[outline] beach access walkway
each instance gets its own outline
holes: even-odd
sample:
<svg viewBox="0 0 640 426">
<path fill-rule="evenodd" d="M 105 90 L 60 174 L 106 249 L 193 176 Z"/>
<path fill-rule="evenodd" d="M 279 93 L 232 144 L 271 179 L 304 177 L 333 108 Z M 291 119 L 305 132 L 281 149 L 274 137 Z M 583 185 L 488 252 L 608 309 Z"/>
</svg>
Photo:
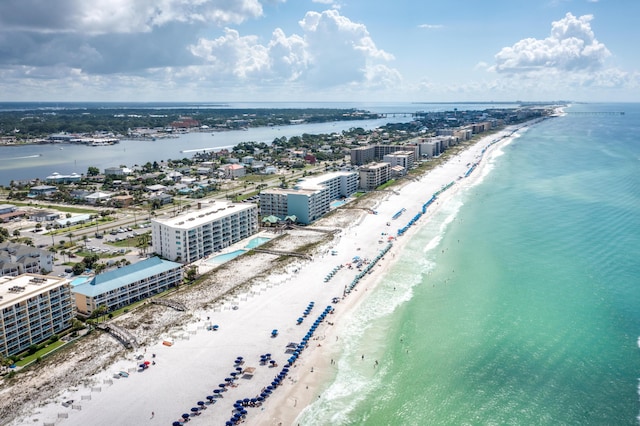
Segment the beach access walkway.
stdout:
<svg viewBox="0 0 640 426">
<path fill-rule="evenodd" d="M 187 308 L 185 304 L 179 301 L 168 299 L 161 299 L 151 298 L 150 301 L 151 303 L 161 305 L 167 306 L 176 310 L 179 311 L 183 312 L 187 310 Z"/>
<path fill-rule="evenodd" d="M 132 349 L 137 348 L 138 344 L 134 336 L 128 331 L 113 324 L 108 323 L 96 324 L 97 329 L 104 331 L 108 333 L 114 337 L 120 342 L 128 349 Z"/>
<path fill-rule="evenodd" d="M 312 256 L 308 254 L 286 251 L 266 249 L 262 249 L 254 248 L 253 251 L 259 253 L 263 253 L 276 255 L 289 256 L 303 258 L 308 260 L 312 260 Z"/>
</svg>

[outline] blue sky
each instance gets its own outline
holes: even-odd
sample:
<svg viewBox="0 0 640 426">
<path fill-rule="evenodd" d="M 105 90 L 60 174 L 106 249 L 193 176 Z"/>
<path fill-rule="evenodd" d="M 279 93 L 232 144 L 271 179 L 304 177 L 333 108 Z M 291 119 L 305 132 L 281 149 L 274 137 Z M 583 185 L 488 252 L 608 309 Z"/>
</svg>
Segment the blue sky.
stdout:
<svg viewBox="0 0 640 426">
<path fill-rule="evenodd" d="M 640 0 L 393 0 L 49 0 L 1 0 L 0 5 L 0 99 L 7 101 L 191 101 L 214 102 L 249 101 L 511 101 L 515 100 L 640 101 L 640 57 L 637 53 L 640 40 Z"/>
</svg>

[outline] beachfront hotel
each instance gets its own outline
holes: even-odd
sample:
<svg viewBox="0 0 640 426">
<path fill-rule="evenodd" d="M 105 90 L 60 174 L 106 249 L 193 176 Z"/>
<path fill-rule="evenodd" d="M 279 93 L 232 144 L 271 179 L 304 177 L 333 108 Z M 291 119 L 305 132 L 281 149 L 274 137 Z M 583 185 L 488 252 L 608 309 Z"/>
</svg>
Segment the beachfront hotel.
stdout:
<svg viewBox="0 0 640 426">
<path fill-rule="evenodd" d="M 259 229 L 257 205 L 250 203 L 243 204 L 219 201 L 206 204 L 198 204 L 198 209 L 172 218 L 156 218 L 151 221 L 152 229 L 152 242 L 154 252 L 164 258 L 185 263 L 190 263 L 202 258 L 227 247 L 256 233 Z"/>
<path fill-rule="evenodd" d="M 183 269 L 180 263 L 172 262 L 153 257 L 133 264 L 97 275 L 87 281 L 72 288 L 73 298 L 77 312 L 81 315 L 89 317 L 99 306 L 105 306 L 108 312 L 117 309 L 127 306 L 135 302 L 148 298 L 180 284 L 183 278 Z"/>
<path fill-rule="evenodd" d="M 17 277 L 0 276 L 0 355 L 6 357 L 20 353 L 28 349 L 32 345 L 41 343 L 49 338 L 70 328 L 75 314 L 69 281 L 64 278 L 47 276 L 35 274 L 24 274 Z"/>
<path fill-rule="evenodd" d="M 358 172 L 334 172 L 314 177 L 303 179 L 297 183 L 293 189 L 268 189 L 260 193 L 260 213 L 262 217 L 276 216 L 282 219 L 286 216 L 296 216 L 298 223 L 308 224 L 320 218 L 329 211 L 333 200 L 350 196 L 358 190 Z"/>
</svg>

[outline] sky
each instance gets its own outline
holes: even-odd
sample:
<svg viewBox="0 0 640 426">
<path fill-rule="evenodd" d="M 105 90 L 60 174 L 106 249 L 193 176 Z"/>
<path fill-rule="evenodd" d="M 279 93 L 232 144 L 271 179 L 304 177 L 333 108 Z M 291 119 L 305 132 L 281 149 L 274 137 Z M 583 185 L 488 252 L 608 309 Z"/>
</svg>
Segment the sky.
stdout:
<svg viewBox="0 0 640 426">
<path fill-rule="evenodd" d="M 640 0 L 191 0 L 0 0 L 0 101 L 49 101 L 302 102 L 424 102 L 529 101 L 640 102 L 640 24 Z"/>
</svg>

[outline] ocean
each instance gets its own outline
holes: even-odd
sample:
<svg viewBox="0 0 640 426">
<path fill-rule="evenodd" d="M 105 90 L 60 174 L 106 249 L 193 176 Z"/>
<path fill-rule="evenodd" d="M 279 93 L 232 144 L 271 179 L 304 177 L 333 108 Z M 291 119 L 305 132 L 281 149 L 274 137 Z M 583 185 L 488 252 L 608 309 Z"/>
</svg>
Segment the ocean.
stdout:
<svg viewBox="0 0 640 426">
<path fill-rule="evenodd" d="M 305 425 L 631 425 L 639 424 L 640 322 L 640 104 L 576 104 L 567 112 L 624 111 L 624 115 L 572 114 L 547 120 L 526 130 L 493 154 L 474 185 L 456 194 L 456 198 L 423 223 L 380 282 L 345 325 L 336 377 L 322 389 L 321 398 L 304 410 L 296 422 Z"/>
</svg>

